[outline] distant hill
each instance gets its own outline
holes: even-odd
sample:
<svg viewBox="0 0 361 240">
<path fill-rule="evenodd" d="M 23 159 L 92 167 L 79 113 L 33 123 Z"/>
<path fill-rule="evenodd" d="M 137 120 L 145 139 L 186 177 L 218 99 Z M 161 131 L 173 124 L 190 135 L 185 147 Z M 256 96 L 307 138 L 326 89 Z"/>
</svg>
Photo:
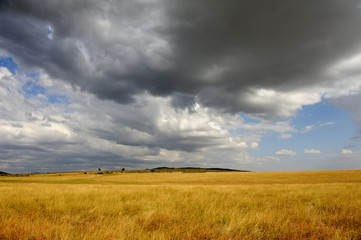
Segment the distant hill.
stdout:
<svg viewBox="0 0 361 240">
<path fill-rule="evenodd" d="M 159 173 L 163 172 L 167 173 L 172 172 L 193 173 L 217 172 L 251 172 L 247 170 L 230 169 L 226 168 L 212 168 L 190 167 L 182 167 L 178 168 L 168 167 L 157 167 L 157 168 L 138 170 L 114 170 L 96 171 L 92 171 L 70 172 L 58 172 L 46 173 L 49 174 L 57 175 L 64 174 L 68 174 L 66 175 L 78 173 L 85 174 L 103 174 L 107 175 L 109 174 L 130 173 L 149 173 L 154 172 Z M 10 175 L 15 176 L 27 176 L 41 174 L 43 173 L 35 172 L 24 174 L 16 174 L 12 175 L 12 174 L 0 171 L 0 176 Z"/>
<path fill-rule="evenodd" d="M 209 168 L 191 167 L 172 168 L 166 167 L 159 167 L 151 169 L 151 171 L 160 172 L 178 171 L 183 172 L 250 172 L 246 170 L 242 170 L 223 168 Z"/>
</svg>

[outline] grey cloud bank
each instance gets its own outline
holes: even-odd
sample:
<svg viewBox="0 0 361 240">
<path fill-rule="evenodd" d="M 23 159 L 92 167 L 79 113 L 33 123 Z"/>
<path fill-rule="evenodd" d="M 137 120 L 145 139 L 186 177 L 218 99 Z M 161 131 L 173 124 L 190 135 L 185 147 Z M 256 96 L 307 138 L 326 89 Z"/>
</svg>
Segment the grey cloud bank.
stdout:
<svg viewBox="0 0 361 240">
<path fill-rule="evenodd" d="M 55 104 L 49 103 L 49 94 L 43 94 L 24 96 L 22 88 L 24 83 L 33 79 L 20 72 L 13 76 L 6 68 L 0 68 L 0 109 L 1 113 L 0 120 L 0 167 L 11 172 L 25 172 L 40 171 L 44 172 L 97 169 L 143 168 L 162 165 L 183 166 L 242 166 L 246 167 L 257 163 L 274 161 L 272 158 L 256 158 L 249 155 L 244 149 L 255 149 L 262 132 L 267 131 L 282 132 L 292 131 L 292 127 L 285 123 L 275 126 L 264 124 L 243 124 L 243 117 L 226 114 L 226 115 L 195 105 L 192 110 L 186 109 L 173 109 L 170 98 L 154 97 L 148 94 L 138 96 L 133 104 L 121 105 L 111 101 L 100 100 L 93 95 L 73 90 L 71 86 L 51 79 L 45 74 L 40 74 L 38 85 L 48 85 L 48 92 L 65 94 L 69 99 L 70 104 Z M 238 130 L 241 125 L 245 129 L 240 133 L 229 134 L 232 131 Z"/>
<path fill-rule="evenodd" d="M 354 26 L 359 26 L 361 22 L 361 15 L 358 1 L 325 0 L 315 2 L 295 1 L 277 1 L 273 2 L 255 1 L 104 1 L 10 1 L 3 3 L 0 25 L 0 47 L 20 61 L 30 67 L 41 68 L 53 77 L 70 83 L 103 99 L 108 99 L 125 104 L 133 102 L 135 96 L 145 92 L 159 96 L 174 96 L 175 107 L 191 107 L 195 101 L 205 106 L 233 113 L 241 111 L 270 119 L 289 117 L 303 105 L 318 102 L 325 91 L 319 90 L 315 95 L 305 94 L 305 88 L 326 87 L 337 80 L 326 72 L 328 67 L 360 50 L 361 31 L 355 31 Z M 293 99 L 290 95 L 301 94 L 300 99 Z M 49 25 L 52 30 L 52 40 L 48 36 Z M 288 106 L 283 102 L 290 98 Z M 279 92 L 284 95 L 275 97 Z M 259 100 L 265 98 L 264 102 Z"/>
</svg>

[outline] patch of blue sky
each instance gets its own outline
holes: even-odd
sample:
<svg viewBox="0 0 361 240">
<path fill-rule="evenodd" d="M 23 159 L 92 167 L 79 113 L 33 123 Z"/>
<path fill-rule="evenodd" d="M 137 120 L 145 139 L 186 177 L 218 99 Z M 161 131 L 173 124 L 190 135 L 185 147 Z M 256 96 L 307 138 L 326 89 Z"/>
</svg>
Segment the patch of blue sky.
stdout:
<svg viewBox="0 0 361 240">
<path fill-rule="evenodd" d="M 42 95 L 46 94 L 47 90 L 43 86 L 39 85 L 35 79 L 31 80 L 29 80 L 22 86 L 22 90 L 24 94 L 24 96 L 28 98 L 34 96 L 38 96 L 36 95 L 42 94 Z"/>
<path fill-rule="evenodd" d="M 18 68 L 18 64 L 15 62 L 14 61 L 12 57 L 4 56 L 0 56 L 0 67 L 5 67 L 14 75 L 16 71 Z"/>
<path fill-rule="evenodd" d="M 288 139 L 283 139 L 279 138 L 279 134 L 277 133 L 272 133 L 270 132 L 266 135 L 264 135 L 259 143 L 259 149 L 257 150 L 252 150 L 252 155 L 259 157 L 274 156 L 276 151 L 287 148 L 289 149 L 287 142 L 290 140 Z"/>
<path fill-rule="evenodd" d="M 70 101 L 68 97 L 64 95 L 51 95 L 47 96 L 49 103 L 54 104 L 60 104 L 69 105 L 70 103 Z"/>
<path fill-rule="evenodd" d="M 334 125 L 320 128 L 310 132 L 302 134 L 298 134 L 295 138 L 291 140 L 291 143 L 295 145 L 301 145 L 301 143 L 308 149 L 315 148 L 319 150 L 324 153 L 331 153 L 340 152 L 342 148 L 350 144 L 350 138 L 355 134 L 355 130 L 352 121 L 347 122 L 345 119 L 341 122 L 336 122 Z"/>
<path fill-rule="evenodd" d="M 70 101 L 68 97 L 64 95 L 53 94 L 49 94 L 49 93 L 48 89 L 43 86 L 39 85 L 39 80 L 40 76 L 38 72 L 34 71 L 30 71 L 32 72 L 26 72 L 25 75 L 28 79 L 22 87 L 20 93 L 24 95 L 27 98 L 37 96 L 40 94 L 46 96 L 47 100 L 49 104 L 60 104 L 69 105 Z M 14 61 L 12 57 L 1 57 L 0 60 L 0 66 L 2 66 L 7 68 L 12 72 L 13 76 L 18 68 L 18 64 Z"/>
<path fill-rule="evenodd" d="M 327 103 L 328 102 L 324 100 L 318 103 L 311 105 L 303 106 L 302 110 L 299 111 L 297 115 L 292 121 L 293 125 L 298 129 L 301 130 L 308 126 L 313 126 L 315 127 L 327 123 L 336 123 L 336 121 L 342 121 L 343 118 L 350 119 L 350 115 L 344 112 L 342 112 L 334 106 Z"/>
<path fill-rule="evenodd" d="M 52 41 L 53 37 L 54 30 L 53 27 L 50 25 L 49 24 L 47 28 L 48 34 L 49 35 L 47 35 L 49 39 L 51 39 Z"/>
<path fill-rule="evenodd" d="M 22 94 L 27 98 L 37 96 L 40 94 L 45 96 L 47 100 L 47 102 L 44 106 L 48 105 L 49 104 L 56 104 L 67 105 L 71 104 L 69 98 L 65 95 L 54 94 L 50 94 L 48 89 L 38 84 L 38 80 L 36 79 L 33 79 L 29 80 L 23 85 L 22 90 Z"/>
<path fill-rule="evenodd" d="M 254 153 L 259 157 L 270 155 L 274 156 L 276 151 L 284 149 L 295 151 L 297 156 L 305 156 L 304 151 L 306 149 L 313 149 L 320 150 L 321 154 L 306 155 L 309 157 L 316 158 L 322 154 L 339 153 L 346 145 L 355 144 L 355 141 L 351 142 L 350 138 L 356 135 L 355 134 L 356 130 L 349 114 L 341 111 L 335 107 L 324 102 L 323 102 L 303 107 L 299 112 L 297 116 L 293 118 L 291 124 L 297 128 L 298 132 L 292 134 L 292 137 L 287 139 L 280 138 L 279 134 L 273 133 L 263 137 L 259 144 L 259 149 Z M 313 126 L 307 129 L 310 131 L 304 131 L 306 126 Z"/>
<path fill-rule="evenodd" d="M 356 130 L 349 113 L 341 111 L 334 106 L 330 105 L 326 102 L 322 102 L 314 105 L 305 107 L 300 113 L 299 115 L 293 122 L 301 131 L 291 142 L 295 145 L 303 143 L 305 145 L 310 145 L 309 149 L 313 146 L 319 146 L 319 150 L 326 152 L 340 152 L 344 145 L 349 145 L 350 138 L 356 135 Z M 307 126 L 312 126 L 309 132 L 302 132 L 302 129 Z"/>
<path fill-rule="evenodd" d="M 25 74 L 26 76 L 35 80 L 38 81 L 39 77 L 40 77 L 39 72 L 35 71 L 30 71 L 32 72 L 26 72 Z"/>
</svg>

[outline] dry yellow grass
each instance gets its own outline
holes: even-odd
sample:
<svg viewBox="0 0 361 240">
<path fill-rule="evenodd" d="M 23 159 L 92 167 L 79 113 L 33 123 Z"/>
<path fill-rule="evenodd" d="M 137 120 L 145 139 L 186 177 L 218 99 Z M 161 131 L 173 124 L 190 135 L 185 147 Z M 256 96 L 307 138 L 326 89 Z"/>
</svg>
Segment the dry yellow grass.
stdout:
<svg viewBox="0 0 361 240">
<path fill-rule="evenodd" d="M 361 239 L 361 170 L 346 171 L 294 172 L 260 173 L 153 173 L 98 175 L 94 174 L 70 173 L 59 176 L 54 174 L 25 177 L 0 177 L 0 239 Z"/>
</svg>

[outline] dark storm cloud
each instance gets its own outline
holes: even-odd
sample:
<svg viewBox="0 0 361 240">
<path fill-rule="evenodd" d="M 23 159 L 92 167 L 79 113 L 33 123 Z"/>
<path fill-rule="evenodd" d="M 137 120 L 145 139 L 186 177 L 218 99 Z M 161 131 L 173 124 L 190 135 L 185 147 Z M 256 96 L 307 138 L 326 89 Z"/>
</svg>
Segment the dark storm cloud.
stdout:
<svg viewBox="0 0 361 240">
<path fill-rule="evenodd" d="M 191 113 L 193 108 L 196 103 L 196 101 L 195 96 L 176 93 L 172 95 L 172 100 L 171 102 L 172 106 L 176 108 L 177 109 L 188 109 Z"/>
<path fill-rule="evenodd" d="M 361 31 L 357 30 L 361 22 L 360 6 L 359 1 L 324 0 L 314 1 L 289 0 L 267 1 L 256 0 L 246 1 L 160 1 L 41 1 L 9 0 L 0 15 L 0 48 L 15 56 L 17 60 L 31 67 L 42 68 L 52 76 L 69 82 L 104 99 L 109 99 L 122 103 L 132 102 L 135 95 L 144 92 L 162 96 L 173 96 L 172 105 L 177 108 L 192 107 L 195 97 L 202 105 L 223 109 L 229 112 L 267 113 L 267 111 L 276 111 L 277 104 L 270 106 L 255 105 L 246 98 L 252 89 L 273 89 L 279 91 L 287 91 L 314 85 L 328 80 L 324 73 L 325 69 L 332 64 L 360 50 Z M 48 36 L 48 29 L 52 29 L 54 38 Z"/>
</svg>

